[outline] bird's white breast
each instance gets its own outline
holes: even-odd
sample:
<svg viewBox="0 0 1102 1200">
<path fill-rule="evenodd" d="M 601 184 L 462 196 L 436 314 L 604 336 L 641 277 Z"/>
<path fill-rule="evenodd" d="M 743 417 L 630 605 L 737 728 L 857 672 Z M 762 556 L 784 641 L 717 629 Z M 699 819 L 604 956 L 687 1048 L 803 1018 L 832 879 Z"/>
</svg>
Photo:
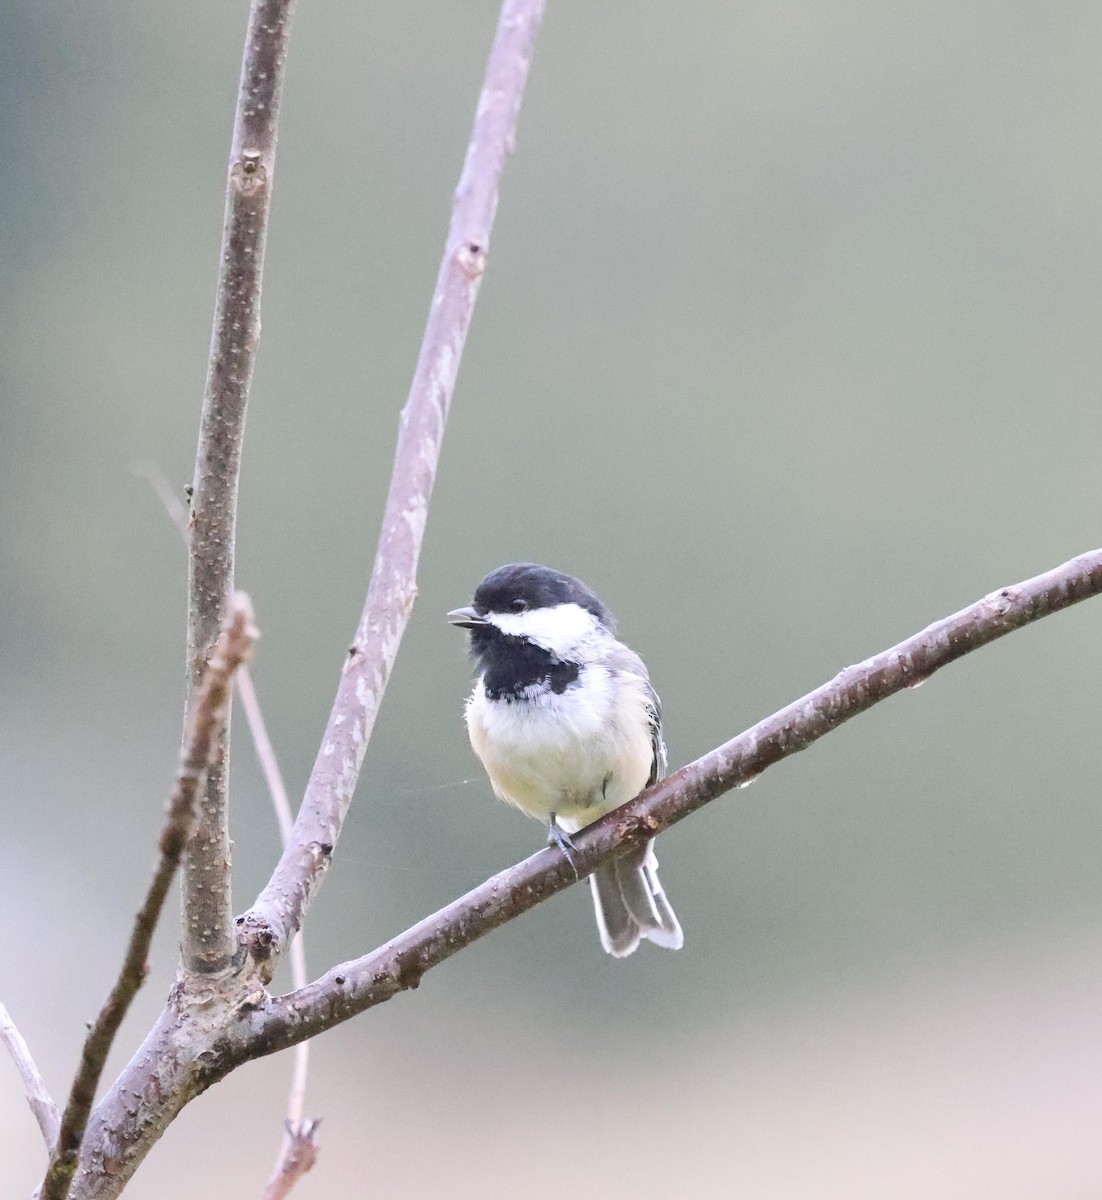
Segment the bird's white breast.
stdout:
<svg viewBox="0 0 1102 1200">
<path fill-rule="evenodd" d="M 554 813 L 563 829 L 573 832 L 635 796 L 647 784 L 653 755 L 644 681 L 600 666 L 585 666 L 576 684 L 559 695 L 546 688 L 532 688 L 521 698 L 489 700 L 480 680 L 467 704 L 466 715 L 471 744 L 485 766 L 496 794 L 534 818 L 548 820 Z"/>
</svg>

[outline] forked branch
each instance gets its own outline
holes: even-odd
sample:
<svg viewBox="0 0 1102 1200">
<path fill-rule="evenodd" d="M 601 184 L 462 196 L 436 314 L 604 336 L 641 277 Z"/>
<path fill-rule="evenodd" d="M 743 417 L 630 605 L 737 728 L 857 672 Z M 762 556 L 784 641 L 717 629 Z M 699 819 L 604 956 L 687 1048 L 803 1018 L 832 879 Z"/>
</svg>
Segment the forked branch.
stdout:
<svg viewBox="0 0 1102 1200">
<path fill-rule="evenodd" d="M 184 967 L 162 1013 L 130 1062 L 93 1112 L 81 1151 L 75 1192 L 84 1200 L 114 1200 L 173 1117 L 219 1076 L 221 1038 L 242 1014 L 268 1002 L 259 977 L 266 980 L 295 933 L 326 866 L 354 789 L 367 742 L 413 601 L 415 577 L 445 418 L 486 257 L 501 172 L 515 136 L 516 119 L 544 0 L 505 0 L 493 44 L 416 372 L 401 419 L 395 462 L 372 579 L 324 739 L 289 845 L 254 911 L 241 920 L 243 940 L 251 952 L 242 962 L 224 928 L 230 887 L 224 788 L 209 787 L 185 887 Z M 192 503 L 192 611 L 216 612 L 219 592 L 232 580 L 233 517 L 244 405 L 257 331 L 256 304 L 271 161 L 239 138 L 239 106 L 226 234 L 212 362 Z M 274 118 L 290 2 L 253 0 L 241 98 L 274 149 Z M 189 664 L 194 671 L 203 659 L 200 637 L 189 638 Z M 248 79 L 271 82 L 269 93 L 247 91 Z M 238 257 L 252 247 L 253 273 Z M 249 63 L 260 64 L 268 47 L 267 65 L 255 76 Z M 238 304 L 239 330 L 225 306 Z M 211 772 L 224 781 L 223 760 Z M 244 343 L 233 341 L 245 329 Z"/>
<path fill-rule="evenodd" d="M 917 684 L 944 665 L 1038 618 L 1102 591 L 1102 550 L 1086 554 L 1042 576 L 1000 591 L 854 667 L 700 759 L 578 835 L 572 864 L 548 849 L 494 877 L 372 953 L 339 966 L 285 997 L 271 997 L 263 986 L 300 925 L 336 845 L 415 593 L 417 566 L 445 420 L 486 257 L 502 168 L 512 142 L 543 0 L 504 0 L 413 384 L 401 418 L 394 468 L 371 582 L 324 737 L 291 838 L 269 883 L 240 923 L 249 955 L 233 958 L 223 757 L 230 651 L 208 646 L 232 581 L 234 517 L 244 409 L 259 328 L 257 310 L 290 0 L 253 0 L 235 135 L 219 296 L 192 511 L 189 665 L 194 677 L 221 673 L 223 695 L 205 700 L 206 682 L 189 697 L 185 758 L 162 844 L 162 857 L 115 987 L 88 1038 L 41 1195 L 63 1200 L 80 1157 L 74 1192 L 84 1200 L 114 1200 L 160 1134 L 189 1101 L 244 1062 L 301 1042 L 419 983 L 427 970 L 611 860 L 894 693 Z M 209 763 L 211 783 L 199 818 L 203 825 L 185 889 L 185 967 L 152 1031 L 90 1117 L 89 1111 L 110 1042 L 141 979 L 154 924 L 188 834 Z M 284 1195 L 298 1167 L 292 1162 L 272 1184 Z"/>
</svg>

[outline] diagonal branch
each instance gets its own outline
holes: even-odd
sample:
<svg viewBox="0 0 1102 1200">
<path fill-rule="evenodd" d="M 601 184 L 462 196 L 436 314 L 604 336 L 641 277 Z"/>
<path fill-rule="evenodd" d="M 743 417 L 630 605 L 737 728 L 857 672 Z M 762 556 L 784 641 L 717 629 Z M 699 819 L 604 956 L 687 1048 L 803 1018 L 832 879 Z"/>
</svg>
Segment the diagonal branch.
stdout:
<svg viewBox="0 0 1102 1200">
<path fill-rule="evenodd" d="M 276 145 L 277 128 L 292 0 L 252 0 L 232 139 L 224 225 L 213 332 L 193 484 L 190 521 L 189 590 L 187 649 L 188 689 L 185 723 L 187 729 L 208 652 L 222 626 L 233 587 L 237 498 L 245 413 L 260 330 L 260 297 Z M 190 971 L 203 973 L 224 970 L 236 949 L 230 891 L 230 846 L 227 805 L 228 721 L 208 776 L 199 816 L 199 832 L 189 852 L 185 868 L 183 927 L 183 962 Z"/>
<path fill-rule="evenodd" d="M 0 1041 L 7 1049 L 21 1077 L 27 1101 L 39 1125 L 48 1152 L 52 1153 L 57 1139 L 60 1117 L 56 1106 L 37 1068 L 30 1050 L 4 1005 L 0 1003 Z"/>
<path fill-rule="evenodd" d="M 245 1021 L 234 1046 L 226 1046 L 230 1066 L 259 1054 L 270 1053 L 317 1034 L 416 985 L 427 971 L 478 939 L 592 872 L 597 866 L 643 843 L 730 789 L 749 784 L 767 767 L 811 745 L 846 721 L 901 690 L 916 686 L 943 666 L 1027 624 L 1102 592 L 1102 549 L 1078 557 L 1049 572 L 994 593 L 874 657 L 843 670 L 830 681 L 684 768 L 575 836 L 573 868 L 558 850 L 547 849 L 495 876 L 372 953 L 336 967 L 308 987 L 269 1002 L 266 1010 Z"/>
<path fill-rule="evenodd" d="M 420 982 L 426 971 L 575 881 L 574 871 L 558 851 L 549 849 L 499 874 L 374 952 L 335 968 L 309 986 L 284 997 L 270 998 L 246 979 L 228 1008 L 194 1005 L 178 988 L 141 1048 L 95 1111 L 81 1155 L 81 1200 L 114 1200 L 163 1129 L 189 1101 L 240 1065 L 312 1037 Z M 747 784 L 769 765 L 802 749 L 857 714 L 904 688 L 912 687 L 949 662 L 1035 620 L 1102 592 L 1102 550 L 1095 550 L 1034 579 L 995 593 L 881 654 L 840 672 L 835 678 L 682 770 L 575 836 L 579 877 L 678 821 L 731 788 Z"/>
<path fill-rule="evenodd" d="M 504 0 L 462 172 L 456 192 L 451 223 L 411 389 L 401 415 L 394 467 L 373 570 L 365 603 L 289 845 L 252 909 L 239 920 L 253 956 L 268 977 L 300 923 L 327 867 L 349 807 L 379 707 L 416 594 L 416 573 L 443 432 L 463 348 L 483 273 L 504 164 L 514 142 L 517 119 L 544 0 Z"/>
<path fill-rule="evenodd" d="M 79 1067 L 61 1121 L 55 1149 L 41 1191 L 42 1200 L 65 1200 L 102 1070 L 117 1031 L 133 999 L 145 979 L 149 949 L 174 874 L 197 825 L 197 803 L 227 718 L 232 674 L 249 655 L 256 635 L 251 605 L 243 592 L 234 597 L 226 625 L 213 649 L 198 688 L 159 844 L 160 856 L 143 904 L 137 915 L 118 978 L 86 1038 Z"/>
</svg>

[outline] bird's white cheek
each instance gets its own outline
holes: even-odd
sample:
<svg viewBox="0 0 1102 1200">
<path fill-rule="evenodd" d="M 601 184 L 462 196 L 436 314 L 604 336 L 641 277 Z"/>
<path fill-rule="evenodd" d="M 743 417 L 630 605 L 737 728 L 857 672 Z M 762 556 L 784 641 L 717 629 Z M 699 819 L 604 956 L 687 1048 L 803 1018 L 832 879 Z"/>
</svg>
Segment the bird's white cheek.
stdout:
<svg viewBox="0 0 1102 1200">
<path fill-rule="evenodd" d="M 593 634 L 599 626 L 596 617 L 576 604 L 570 603 L 518 613 L 493 614 L 490 619 L 505 635 L 523 638 L 563 658 Z"/>
</svg>

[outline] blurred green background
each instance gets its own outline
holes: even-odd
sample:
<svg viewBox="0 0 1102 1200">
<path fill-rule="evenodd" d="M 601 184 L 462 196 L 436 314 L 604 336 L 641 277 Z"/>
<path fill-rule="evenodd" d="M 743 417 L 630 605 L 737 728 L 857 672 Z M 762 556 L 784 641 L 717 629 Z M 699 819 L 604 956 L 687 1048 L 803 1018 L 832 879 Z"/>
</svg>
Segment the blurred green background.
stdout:
<svg viewBox="0 0 1102 1200">
<path fill-rule="evenodd" d="M 686 762 L 854 662 L 979 597 L 1099 544 L 1102 290 L 1102 9 L 1085 2 L 587 4 L 550 0 L 442 458 L 413 616 L 335 865 L 308 926 L 312 970 L 365 951 L 541 843 L 542 831 L 490 798 L 459 715 L 470 677 L 461 637 L 442 621 L 490 567 L 537 559 L 585 577 L 611 605 L 663 694 L 672 763 Z M 1080 1200 L 1102 1194 L 1102 924 L 1098 734 L 1100 601 L 1010 637 L 873 711 L 662 838 L 663 878 L 688 934 L 684 952 L 604 958 L 584 892 L 574 889 L 432 973 L 421 988 L 317 1042 L 306 1109 L 324 1115 L 322 1159 L 295 1196 L 909 1198 Z M 134 464 L 156 462 L 178 487 L 191 477 L 218 253 L 224 174 L 246 4 L 0 3 L 0 813 L 0 992 L 61 1097 L 146 880 L 179 737 L 186 569 L 179 540 Z M 292 793 L 308 774 L 367 578 L 390 460 L 498 6 L 490 3 L 302 1 L 292 38 L 264 297 L 264 330 L 247 426 L 238 579 L 254 596 L 263 633 L 254 674 Z M 259 1196 L 279 1143 L 289 1059 L 250 1065 L 188 1108 L 126 1193 L 138 1197 Z M 246 908 L 278 854 L 275 823 L 240 720 L 233 769 L 236 905 Z M 28 1194 L 45 1159 L 13 1070 L 0 1060 L 0 1150 L 11 1195 Z M 154 972 L 111 1062 L 121 1067 L 161 1003 L 174 969 L 175 920 L 160 931 Z"/>
</svg>

